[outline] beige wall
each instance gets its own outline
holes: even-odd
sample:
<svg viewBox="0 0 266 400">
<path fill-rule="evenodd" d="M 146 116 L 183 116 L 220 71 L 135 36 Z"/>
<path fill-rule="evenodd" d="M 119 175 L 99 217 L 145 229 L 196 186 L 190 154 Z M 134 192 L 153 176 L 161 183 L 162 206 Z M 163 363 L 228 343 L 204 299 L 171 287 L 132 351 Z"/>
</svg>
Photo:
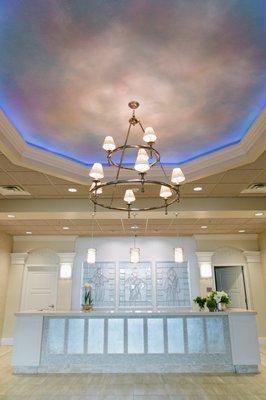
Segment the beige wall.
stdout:
<svg viewBox="0 0 266 400">
<path fill-rule="evenodd" d="M 62 236 L 58 235 L 53 237 L 49 236 L 14 236 L 13 243 L 13 253 L 22 253 L 30 251 L 34 249 L 41 248 L 48 248 L 55 251 L 59 253 L 69 252 L 74 252 L 75 245 L 75 241 L 76 237 L 74 236 Z"/>
<path fill-rule="evenodd" d="M 6 301 L 6 297 L 8 284 L 8 279 L 10 263 L 10 255 L 12 248 L 12 238 L 8 235 L 4 233 L 0 233 L 0 339 L 2 338 L 4 321 L 4 317 Z"/>
</svg>

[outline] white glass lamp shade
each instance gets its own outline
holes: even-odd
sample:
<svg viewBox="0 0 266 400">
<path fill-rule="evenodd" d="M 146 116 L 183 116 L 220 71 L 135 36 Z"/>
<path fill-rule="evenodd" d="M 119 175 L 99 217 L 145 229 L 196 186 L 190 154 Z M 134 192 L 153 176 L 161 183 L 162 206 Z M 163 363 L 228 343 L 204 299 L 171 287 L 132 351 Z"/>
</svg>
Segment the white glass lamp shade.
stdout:
<svg viewBox="0 0 266 400">
<path fill-rule="evenodd" d="M 174 259 L 176 263 L 182 263 L 184 260 L 184 256 L 183 249 L 181 248 L 175 248 L 174 251 Z"/>
<path fill-rule="evenodd" d="M 172 192 L 169 187 L 162 185 L 160 191 L 160 197 L 164 198 L 165 199 L 166 199 L 172 196 Z"/>
<path fill-rule="evenodd" d="M 140 248 L 130 248 L 130 262 L 133 263 L 139 263 L 140 261 Z"/>
<path fill-rule="evenodd" d="M 114 140 L 112 136 L 106 136 L 104 140 L 103 147 L 104 150 L 106 151 L 110 151 L 114 150 L 116 146 L 115 145 Z"/>
<path fill-rule="evenodd" d="M 96 194 L 99 194 L 97 195 L 102 194 L 103 191 L 102 188 L 100 188 L 96 190 Z M 95 186 L 95 182 L 93 182 L 90 188 L 91 191 Z"/>
<path fill-rule="evenodd" d="M 179 184 L 184 181 L 185 181 L 185 177 L 181 169 L 179 168 L 174 168 L 172 172 L 171 182 L 175 184 Z"/>
<path fill-rule="evenodd" d="M 147 127 L 145 130 L 143 137 L 143 140 L 147 143 L 154 143 L 156 141 L 157 137 L 155 133 L 153 128 L 151 127 Z"/>
<path fill-rule="evenodd" d="M 207 262 L 204 262 L 200 263 L 200 274 L 201 278 L 206 278 L 204 279 L 212 278 L 212 268 L 211 263 Z"/>
<path fill-rule="evenodd" d="M 135 167 L 134 165 L 135 170 L 141 173 L 143 173 L 147 172 L 150 168 L 150 166 L 147 157 L 143 155 L 138 155 L 137 160 L 136 158 Z"/>
<path fill-rule="evenodd" d="M 146 150 L 141 148 L 140 150 L 139 148 L 137 159 L 144 159 L 148 160 L 149 158 L 149 157 Z"/>
<path fill-rule="evenodd" d="M 101 163 L 94 163 L 89 174 L 93 179 L 98 180 L 102 179 L 104 177 L 103 168 Z"/>
<path fill-rule="evenodd" d="M 94 248 L 89 248 L 87 252 L 87 263 L 92 264 L 94 264 L 96 260 L 96 249 Z"/>
<path fill-rule="evenodd" d="M 124 197 L 124 201 L 129 204 L 130 204 L 136 200 L 133 190 L 129 189 L 127 190 L 126 191 Z"/>
</svg>

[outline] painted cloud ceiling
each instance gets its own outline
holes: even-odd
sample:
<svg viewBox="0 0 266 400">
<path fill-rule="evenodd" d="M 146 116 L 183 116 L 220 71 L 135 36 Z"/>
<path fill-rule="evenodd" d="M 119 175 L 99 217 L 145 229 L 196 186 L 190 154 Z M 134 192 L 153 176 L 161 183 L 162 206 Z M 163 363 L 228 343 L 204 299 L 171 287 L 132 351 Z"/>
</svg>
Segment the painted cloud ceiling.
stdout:
<svg viewBox="0 0 266 400">
<path fill-rule="evenodd" d="M 3 111 L 28 143 L 88 164 L 105 158 L 101 146 L 105 135 L 113 135 L 117 143 L 121 143 L 125 133 L 129 112 L 126 104 L 134 98 L 141 103 L 139 114 L 145 126 L 153 126 L 159 136 L 157 147 L 162 154 L 164 163 L 180 163 L 240 141 L 266 104 L 266 0 L 87 0 L 2 0 L 0 7 L 1 56 L 0 60 L 1 84 L 0 100 Z"/>
</svg>

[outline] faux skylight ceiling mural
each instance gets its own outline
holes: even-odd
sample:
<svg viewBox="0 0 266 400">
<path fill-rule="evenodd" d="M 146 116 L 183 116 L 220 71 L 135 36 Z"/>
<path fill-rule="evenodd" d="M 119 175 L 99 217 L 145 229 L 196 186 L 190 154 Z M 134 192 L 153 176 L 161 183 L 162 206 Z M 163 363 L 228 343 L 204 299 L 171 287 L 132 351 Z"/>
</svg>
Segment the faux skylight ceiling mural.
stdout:
<svg viewBox="0 0 266 400">
<path fill-rule="evenodd" d="M 240 140 L 265 106 L 266 80 L 266 2 L 255 0 L 173 0 L 90 1 L 78 0 L 2 0 L 0 5 L 1 61 L 1 91 L 0 98 L 3 111 L 28 143 L 85 163 L 106 159 L 101 147 L 105 135 L 113 135 L 118 145 L 124 137 L 129 113 L 127 103 L 134 98 L 142 104 L 138 114 L 147 126 L 153 126 L 158 134 L 157 146 L 163 156 L 164 163 L 180 163 L 227 146 Z"/>
</svg>

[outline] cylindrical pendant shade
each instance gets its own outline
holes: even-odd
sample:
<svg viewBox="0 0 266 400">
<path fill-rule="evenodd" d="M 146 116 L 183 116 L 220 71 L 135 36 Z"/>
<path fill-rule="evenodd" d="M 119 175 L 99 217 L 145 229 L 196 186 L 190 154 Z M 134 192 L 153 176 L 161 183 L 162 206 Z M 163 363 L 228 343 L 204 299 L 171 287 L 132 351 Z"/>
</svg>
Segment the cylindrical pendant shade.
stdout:
<svg viewBox="0 0 266 400">
<path fill-rule="evenodd" d="M 182 248 L 175 248 L 174 251 L 174 258 L 175 262 L 180 263 L 182 263 L 184 261 L 184 257 L 183 250 Z"/>
<path fill-rule="evenodd" d="M 133 190 L 129 189 L 127 190 L 126 191 L 124 197 L 124 201 L 128 203 L 129 204 L 130 204 L 136 200 Z"/>
<path fill-rule="evenodd" d="M 175 184 L 178 184 L 184 181 L 185 181 L 185 177 L 181 169 L 179 168 L 174 168 L 172 172 L 171 182 Z"/>
<path fill-rule="evenodd" d="M 101 163 L 94 163 L 89 174 L 93 179 L 98 180 L 102 179 L 104 177 L 103 168 Z"/>
<path fill-rule="evenodd" d="M 152 127 L 147 127 L 145 130 L 144 137 L 143 135 L 143 140 L 147 143 L 154 143 L 156 141 L 157 137 Z"/>
<path fill-rule="evenodd" d="M 96 260 L 96 249 L 94 248 L 89 248 L 87 251 L 87 263 L 92 264 L 94 264 Z"/>
<path fill-rule="evenodd" d="M 164 198 L 165 199 L 166 199 L 172 196 L 172 192 L 169 187 L 162 185 L 160 191 L 160 197 Z"/>
<path fill-rule="evenodd" d="M 115 144 L 114 140 L 112 136 L 106 136 L 104 140 L 103 147 L 103 149 L 107 151 L 111 151 L 115 149 Z"/>
<path fill-rule="evenodd" d="M 139 263 L 140 261 L 140 249 L 138 248 L 130 248 L 130 262 L 133 263 Z"/>
</svg>

